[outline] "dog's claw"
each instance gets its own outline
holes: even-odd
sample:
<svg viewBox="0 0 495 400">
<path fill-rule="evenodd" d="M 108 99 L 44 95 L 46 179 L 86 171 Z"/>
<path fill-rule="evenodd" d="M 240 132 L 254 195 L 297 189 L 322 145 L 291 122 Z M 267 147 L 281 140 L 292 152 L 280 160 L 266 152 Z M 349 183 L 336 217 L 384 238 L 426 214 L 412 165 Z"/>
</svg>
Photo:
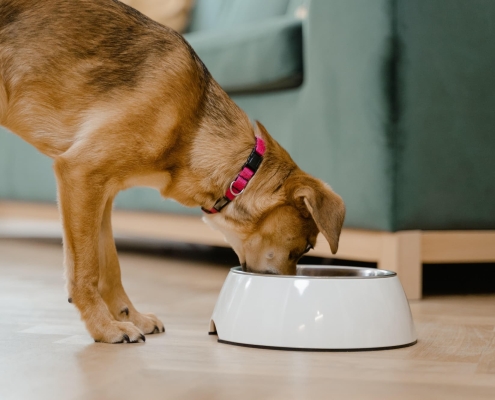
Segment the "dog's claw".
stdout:
<svg viewBox="0 0 495 400">
<path fill-rule="evenodd" d="M 153 331 L 152 331 L 146 334 L 158 334 L 164 332 L 165 332 L 165 327 L 161 328 L 157 325 L 155 325 Z"/>
<path fill-rule="evenodd" d="M 140 334 L 140 337 L 135 340 L 130 340 L 130 337 L 126 334 L 124 334 L 122 340 L 118 342 L 114 342 L 114 344 L 127 343 L 139 343 L 140 339 L 141 340 L 145 341 L 144 335 Z M 95 342 L 97 342 L 96 339 Z"/>
<path fill-rule="evenodd" d="M 146 339 L 144 335 L 142 334 L 141 333 L 140 338 L 144 343 L 146 340 Z"/>
<path fill-rule="evenodd" d="M 68 298 L 68 302 L 71 303 L 72 303 L 72 298 L 70 298 L 72 297 Z"/>
</svg>

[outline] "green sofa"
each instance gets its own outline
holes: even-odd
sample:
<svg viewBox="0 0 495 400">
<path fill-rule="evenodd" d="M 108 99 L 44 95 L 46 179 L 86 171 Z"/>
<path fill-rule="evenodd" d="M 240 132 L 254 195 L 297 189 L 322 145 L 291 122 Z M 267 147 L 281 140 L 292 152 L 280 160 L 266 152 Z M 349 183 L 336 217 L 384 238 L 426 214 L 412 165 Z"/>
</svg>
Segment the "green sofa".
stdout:
<svg viewBox="0 0 495 400">
<path fill-rule="evenodd" d="M 495 22 L 495 3 L 465 0 L 372 0 L 317 0 L 301 2 L 279 0 L 264 3 L 289 5 L 286 14 L 237 25 L 227 23 L 221 27 L 186 35 L 213 73 L 243 109 L 265 124 L 269 130 L 289 151 L 302 168 L 330 183 L 343 197 L 347 205 L 346 227 L 393 231 L 406 230 L 495 229 L 495 112 L 495 82 L 492 26 Z M 256 70 L 257 62 L 276 66 L 279 71 L 292 70 L 295 82 L 299 73 L 304 75 L 301 87 L 275 90 L 268 83 L 263 93 L 262 78 L 242 88 L 241 83 L 250 70 Z M 280 48 L 285 49 L 285 38 L 292 37 L 292 56 L 280 57 L 276 50 L 268 50 L 274 27 L 278 28 Z M 245 44 L 250 35 L 257 35 L 264 48 L 258 48 L 251 42 L 239 50 L 242 30 Z M 308 17 L 302 21 L 294 17 L 298 2 L 309 9 Z M 203 40 L 222 36 L 227 43 L 221 43 L 223 54 L 213 44 L 203 45 Z M 230 46 L 240 51 L 235 57 L 230 52 Z M 207 0 L 199 3 L 222 3 L 217 0 Z M 250 86 L 258 86 L 258 92 L 251 93 Z M 204 26 L 193 21 L 193 29 Z"/>
<path fill-rule="evenodd" d="M 197 0 L 189 31 L 185 36 L 204 61 L 212 74 L 250 116 L 260 120 L 302 168 L 329 183 L 345 200 L 347 207 L 345 227 L 392 232 L 406 230 L 489 230 L 495 228 L 495 66 L 495 3 L 483 0 L 217 0 Z M 55 184 L 49 160 L 15 136 L 0 131 L 0 198 L 55 202 Z M 180 213 L 200 213 L 160 198 L 159 193 L 146 189 L 131 189 L 118 196 L 116 206 L 122 208 Z"/>
</svg>

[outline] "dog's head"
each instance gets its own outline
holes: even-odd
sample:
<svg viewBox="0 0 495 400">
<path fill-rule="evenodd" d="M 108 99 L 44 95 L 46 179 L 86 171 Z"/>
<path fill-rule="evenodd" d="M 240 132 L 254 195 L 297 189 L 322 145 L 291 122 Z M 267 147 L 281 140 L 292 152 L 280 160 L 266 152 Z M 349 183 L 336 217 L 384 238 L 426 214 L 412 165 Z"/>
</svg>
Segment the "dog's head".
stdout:
<svg viewBox="0 0 495 400">
<path fill-rule="evenodd" d="M 208 216 L 204 219 L 210 226 L 221 231 L 238 256 L 245 270 L 253 272 L 277 274 L 295 274 L 298 260 L 315 245 L 318 233 L 321 232 L 328 242 L 333 253 L 337 253 L 339 238 L 345 215 L 345 207 L 342 199 L 326 184 L 300 170 L 285 151 L 274 141 L 260 124 L 261 134 L 267 142 L 267 153 L 261 167 L 243 194 L 236 199 L 220 213 Z"/>
</svg>

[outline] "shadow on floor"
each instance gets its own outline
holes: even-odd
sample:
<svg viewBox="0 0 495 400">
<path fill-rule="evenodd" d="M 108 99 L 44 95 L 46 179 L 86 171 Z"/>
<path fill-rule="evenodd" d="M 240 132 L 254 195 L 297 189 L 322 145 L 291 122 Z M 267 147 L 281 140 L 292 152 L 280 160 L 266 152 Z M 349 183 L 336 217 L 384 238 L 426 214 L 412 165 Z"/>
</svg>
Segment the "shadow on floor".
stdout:
<svg viewBox="0 0 495 400">
<path fill-rule="evenodd" d="M 495 293 L 495 263 L 480 263 L 476 264 L 423 264 L 423 294 L 427 296 L 436 295 L 482 294 Z M 239 265 L 237 256 L 232 249 L 220 247 L 192 244 L 169 242 L 118 238 L 116 242 L 119 252 L 125 252 L 145 254 L 151 256 L 161 257 L 191 261 L 204 262 L 226 268 Z M 306 256 L 300 260 L 299 264 L 352 266 L 372 268 L 376 268 L 376 263 Z M 42 240 L 45 242 L 60 243 L 60 241 Z"/>
<path fill-rule="evenodd" d="M 495 293 L 495 263 L 479 263 L 477 264 L 423 264 L 423 295 L 431 295 L 474 294 Z M 226 248 L 197 245 L 179 243 L 157 244 L 146 242 L 141 243 L 131 242 L 127 243 L 119 241 L 119 251 L 142 252 L 168 258 L 177 258 L 212 263 L 227 267 L 238 265 L 238 258 L 232 249 Z M 376 263 L 306 256 L 300 260 L 299 264 L 328 265 L 353 266 L 372 268 L 376 268 Z"/>
</svg>

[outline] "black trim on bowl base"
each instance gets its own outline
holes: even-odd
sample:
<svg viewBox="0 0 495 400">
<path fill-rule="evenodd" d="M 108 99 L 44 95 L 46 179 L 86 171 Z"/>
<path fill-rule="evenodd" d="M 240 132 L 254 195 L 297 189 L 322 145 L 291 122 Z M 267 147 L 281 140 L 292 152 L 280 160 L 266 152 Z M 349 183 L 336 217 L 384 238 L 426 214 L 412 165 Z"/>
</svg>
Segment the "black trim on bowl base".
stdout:
<svg viewBox="0 0 495 400">
<path fill-rule="evenodd" d="M 314 352 L 350 352 L 371 351 L 390 350 L 408 347 L 415 345 L 417 341 L 402 345 L 384 347 L 368 348 L 362 348 L 340 349 L 328 349 L 306 348 L 277 347 L 273 346 L 252 345 L 248 344 L 244 344 L 217 339 L 219 343 L 243 347 L 264 349 L 271 350 L 295 351 Z M 210 331 L 209 335 L 215 335 L 216 333 L 211 333 Z"/>
</svg>

